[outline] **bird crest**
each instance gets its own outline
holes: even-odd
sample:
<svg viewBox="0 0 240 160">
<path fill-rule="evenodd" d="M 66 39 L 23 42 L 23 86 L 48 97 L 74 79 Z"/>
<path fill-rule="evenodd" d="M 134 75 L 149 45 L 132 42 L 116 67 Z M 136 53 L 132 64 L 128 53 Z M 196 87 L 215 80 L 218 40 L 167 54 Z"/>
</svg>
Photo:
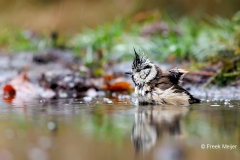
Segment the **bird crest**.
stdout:
<svg viewBox="0 0 240 160">
<path fill-rule="evenodd" d="M 133 62 L 133 68 L 136 68 L 141 65 L 145 63 L 150 63 L 149 59 L 145 58 L 147 57 L 143 55 L 144 56 L 140 56 L 136 51 L 134 47 L 135 58 Z"/>
</svg>

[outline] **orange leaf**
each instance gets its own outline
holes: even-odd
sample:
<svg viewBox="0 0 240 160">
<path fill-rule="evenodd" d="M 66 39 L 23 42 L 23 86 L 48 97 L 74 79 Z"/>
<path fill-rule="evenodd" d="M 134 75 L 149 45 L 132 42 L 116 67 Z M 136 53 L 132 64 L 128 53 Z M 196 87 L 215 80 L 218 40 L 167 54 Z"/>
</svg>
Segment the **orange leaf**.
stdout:
<svg viewBox="0 0 240 160">
<path fill-rule="evenodd" d="M 19 99 L 25 98 L 29 99 L 34 98 L 37 96 L 37 90 L 36 88 L 29 80 L 26 73 L 27 69 L 24 70 L 24 71 L 17 76 L 11 81 L 8 84 L 4 86 L 3 91 L 4 92 L 3 97 L 4 95 L 3 99 L 11 103 L 13 99 L 15 99 L 17 97 L 22 97 Z"/>
<path fill-rule="evenodd" d="M 11 103 L 14 98 L 16 94 L 16 90 L 11 86 L 13 85 L 7 84 L 8 85 L 4 86 L 3 91 L 4 95 L 3 93 L 3 100 L 5 100 L 7 102 Z"/>
<path fill-rule="evenodd" d="M 105 75 L 104 78 L 105 82 L 108 82 L 112 80 L 113 78 L 114 80 L 114 76 L 112 75 Z"/>
<path fill-rule="evenodd" d="M 128 82 L 123 81 L 121 82 L 117 82 L 113 84 L 110 85 L 109 88 L 110 91 L 127 91 L 131 89 L 131 84 Z"/>
</svg>

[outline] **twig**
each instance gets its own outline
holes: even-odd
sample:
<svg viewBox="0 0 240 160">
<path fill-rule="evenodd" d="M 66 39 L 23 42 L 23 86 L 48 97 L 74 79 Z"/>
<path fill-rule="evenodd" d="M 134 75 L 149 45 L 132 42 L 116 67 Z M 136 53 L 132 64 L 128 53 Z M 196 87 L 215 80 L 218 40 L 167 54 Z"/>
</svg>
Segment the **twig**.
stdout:
<svg viewBox="0 0 240 160">
<path fill-rule="evenodd" d="M 201 71 L 191 71 L 193 72 L 189 72 L 186 74 L 194 75 L 198 75 L 210 77 L 210 76 L 214 76 L 216 73 L 215 72 Z"/>
<path fill-rule="evenodd" d="M 202 87 L 205 88 L 214 81 L 217 76 L 221 73 L 223 69 L 221 67 L 212 77 L 208 79 L 206 83 L 204 83 Z"/>
</svg>

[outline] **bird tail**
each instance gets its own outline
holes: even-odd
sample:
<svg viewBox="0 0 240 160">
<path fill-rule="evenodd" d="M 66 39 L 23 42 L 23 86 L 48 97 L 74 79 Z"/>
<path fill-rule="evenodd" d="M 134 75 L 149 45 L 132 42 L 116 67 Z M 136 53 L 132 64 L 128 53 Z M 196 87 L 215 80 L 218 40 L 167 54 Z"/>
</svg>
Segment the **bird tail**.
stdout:
<svg viewBox="0 0 240 160">
<path fill-rule="evenodd" d="M 200 103 L 201 101 L 201 100 L 192 96 L 191 96 L 189 100 L 190 105 L 191 104 L 196 103 Z"/>
</svg>

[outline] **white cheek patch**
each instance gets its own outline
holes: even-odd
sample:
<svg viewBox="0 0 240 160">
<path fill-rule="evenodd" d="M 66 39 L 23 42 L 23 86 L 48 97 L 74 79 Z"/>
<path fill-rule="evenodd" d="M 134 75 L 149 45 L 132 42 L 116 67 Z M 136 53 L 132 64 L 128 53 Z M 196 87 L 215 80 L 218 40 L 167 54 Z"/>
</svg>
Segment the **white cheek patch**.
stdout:
<svg viewBox="0 0 240 160">
<path fill-rule="evenodd" d="M 145 82 L 149 82 L 155 78 L 157 74 L 157 70 L 155 66 L 153 66 L 150 71 L 149 75 L 145 78 Z"/>
<path fill-rule="evenodd" d="M 146 80 L 142 79 L 138 73 L 135 73 L 134 75 L 134 79 L 137 84 L 143 84 L 145 81 Z"/>
<path fill-rule="evenodd" d="M 157 74 L 157 70 L 154 64 L 150 63 L 149 65 L 153 66 L 151 67 L 153 68 L 148 68 L 143 70 L 139 72 L 133 72 L 134 74 L 133 79 L 134 77 L 134 81 L 138 84 L 144 84 L 149 82 L 155 78 Z"/>
<path fill-rule="evenodd" d="M 145 79 L 148 74 L 150 71 L 150 69 L 145 69 L 140 72 L 140 77 L 143 79 Z"/>
</svg>

